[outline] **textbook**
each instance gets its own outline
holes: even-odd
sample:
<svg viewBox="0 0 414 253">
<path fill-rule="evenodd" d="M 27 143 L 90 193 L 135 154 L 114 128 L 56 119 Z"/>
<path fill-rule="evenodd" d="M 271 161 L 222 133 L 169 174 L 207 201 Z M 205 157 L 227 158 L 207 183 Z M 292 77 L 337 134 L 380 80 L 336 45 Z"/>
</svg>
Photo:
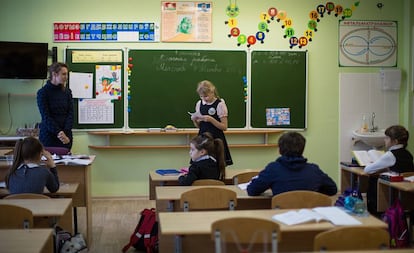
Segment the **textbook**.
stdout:
<svg viewBox="0 0 414 253">
<path fill-rule="evenodd" d="M 358 225 L 362 223 L 354 218 L 343 210 L 341 208 L 333 206 L 334 207 L 319 207 L 311 209 L 303 209 L 290 211 L 272 216 L 272 219 L 283 223 L 287 225 L 293 225 L 314 222 L 326 221 L 330 222 L 335 225 Z"/>
<path fill-rule="evenodd" d="M 384 153 L 384 151 L 371 149 L 373 150 L 364 151 L 366 150 L 351 151 L 356 160 L 360 166 L 366 166 L 373 163 L 374 162 L 380 158 Z"/>
<path fill-rule="evenodd" d="M 404 180 L 404 177 L 398 173 L 394 172 L 384 172 L 380 174 L 379 177 L 380 178 L 387 181 L 392 182 L 400 182 Z"/>
<path fill-rule="evenodd" d="M 179 170 L 175 169 L 158 169 L 157 168 L 156 173 L 164 176 L 172 176 L 179 175 L 181 172 Z"/>
</svg>

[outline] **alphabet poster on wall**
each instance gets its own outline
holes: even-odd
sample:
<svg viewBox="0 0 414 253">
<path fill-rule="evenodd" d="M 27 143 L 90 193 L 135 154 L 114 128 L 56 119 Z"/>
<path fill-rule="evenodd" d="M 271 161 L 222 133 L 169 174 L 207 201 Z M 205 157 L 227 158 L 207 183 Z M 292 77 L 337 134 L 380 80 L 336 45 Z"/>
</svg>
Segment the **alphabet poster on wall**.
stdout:
<svg viewBox="0 0 414 253">
<path fill-rule="evenodd" d="M 211 2 L 178 2 L 162 2 L 161 11 L 162 28 L 161 39 L 164 42 L 212 42 L 212 6 Z"/>
</svg>

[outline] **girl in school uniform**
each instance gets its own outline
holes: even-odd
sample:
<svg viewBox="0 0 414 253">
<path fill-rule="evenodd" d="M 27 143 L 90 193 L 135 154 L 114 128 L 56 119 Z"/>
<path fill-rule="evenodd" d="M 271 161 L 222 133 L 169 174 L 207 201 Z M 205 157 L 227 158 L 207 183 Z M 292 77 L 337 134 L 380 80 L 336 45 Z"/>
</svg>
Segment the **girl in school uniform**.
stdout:
<svg viewBox="0 0 414 253">
<path fill-rule="evenodd" d="M 196 113 L 192 114 L 191 118 L 194 124 L 199 130 L 199 134 L 207 132 L 211 133 L 213 136 L 213 138 L 219 138 L 223 141 L 225 156 L 225 161 L 226 165 L 232 165 L 233 163 L 226 139 L 224 133 L 228 126 L 228 112 L 227 107 L 224 100 L 219 97 L 216 87 L 208 80 L 203 80 L 198 84 L 197 91 L 201 99 L 196 103 L 195 109 Z"/>
<path fill-rule="evenodd" d="M 39 141 L 39 140 L 33 137 L 28 137 L 18 141 L 15 146 L 14 153 L 14 160 L 6 178 L 6 184 L 11 194 L 28 193 L 33 193 L 42 194 L 45 186 L 51 193 L 57 192 L 59 188 L 59 180 L 56 167 L 53 159 L 50 153 L 44 150 L 43 146 Z M 44 156 L 46 160 L 42 161 L 42 156 Z"/>
<path fill-rule="evenodd" d="M 180 185 L 191 185 L 195 180 L 204 179 L 212 179 L 219 180 L 223 181 L 225 177 L 225 172 L 224 149 L 222 140 L 218 138 L 214 139 L 211 134 L 207 132 L 196 136 L 191 140 L 190 145 L 190 150 L 191 164 L 189 168 L 188 173 L 179 177 L 178 181 Z"/>
<path fill-rule="evenodd" d="M 413 156 L 406 148 L 409 137 L 408 131 L 402 126 L 398 125 L 394 125 L 387 128 L 385 131 L 386 136 L 384 140 L 385 146 L 388 151 L 381 156 L 378 160 L 364 168 L 364 172 L 370 174 L 375 174 L 383 171 L 388 168 L 390 171 L 400 173 L 414 171 Z M 374 215 L 379 216 L 377 212 L 377 185 L 378 175 L 371 175 L 369 179 L 367 195 L 367 208 L 370 213 Z"/>
</svg>

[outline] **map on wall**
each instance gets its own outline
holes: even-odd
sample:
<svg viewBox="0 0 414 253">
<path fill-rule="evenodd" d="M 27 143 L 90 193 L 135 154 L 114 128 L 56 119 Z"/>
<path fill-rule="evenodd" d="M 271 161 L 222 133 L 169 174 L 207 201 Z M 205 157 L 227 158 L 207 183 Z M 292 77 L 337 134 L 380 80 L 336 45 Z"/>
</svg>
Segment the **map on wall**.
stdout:
<svg viewBox="0 0 414 253">
<path fill-rule="evenodd" d="M 347 20 L 343 20 L 339 22 L 339 66 L 356 66 L 395 67 L 397 64 L 397 21 L 369 21 Z"/>
</svg>

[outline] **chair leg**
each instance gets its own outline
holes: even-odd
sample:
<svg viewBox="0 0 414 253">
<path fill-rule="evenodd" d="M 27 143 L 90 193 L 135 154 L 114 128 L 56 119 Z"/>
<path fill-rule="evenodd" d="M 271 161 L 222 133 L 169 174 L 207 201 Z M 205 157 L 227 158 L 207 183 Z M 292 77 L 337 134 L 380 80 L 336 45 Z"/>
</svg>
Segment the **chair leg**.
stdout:
<svg viewBox="0 0 414 253">
<path fill-rule="evenodd" d="M 215 253 L 221 253 L 221 238 L 220 231 L 215 231 Z"/>
</svg>

